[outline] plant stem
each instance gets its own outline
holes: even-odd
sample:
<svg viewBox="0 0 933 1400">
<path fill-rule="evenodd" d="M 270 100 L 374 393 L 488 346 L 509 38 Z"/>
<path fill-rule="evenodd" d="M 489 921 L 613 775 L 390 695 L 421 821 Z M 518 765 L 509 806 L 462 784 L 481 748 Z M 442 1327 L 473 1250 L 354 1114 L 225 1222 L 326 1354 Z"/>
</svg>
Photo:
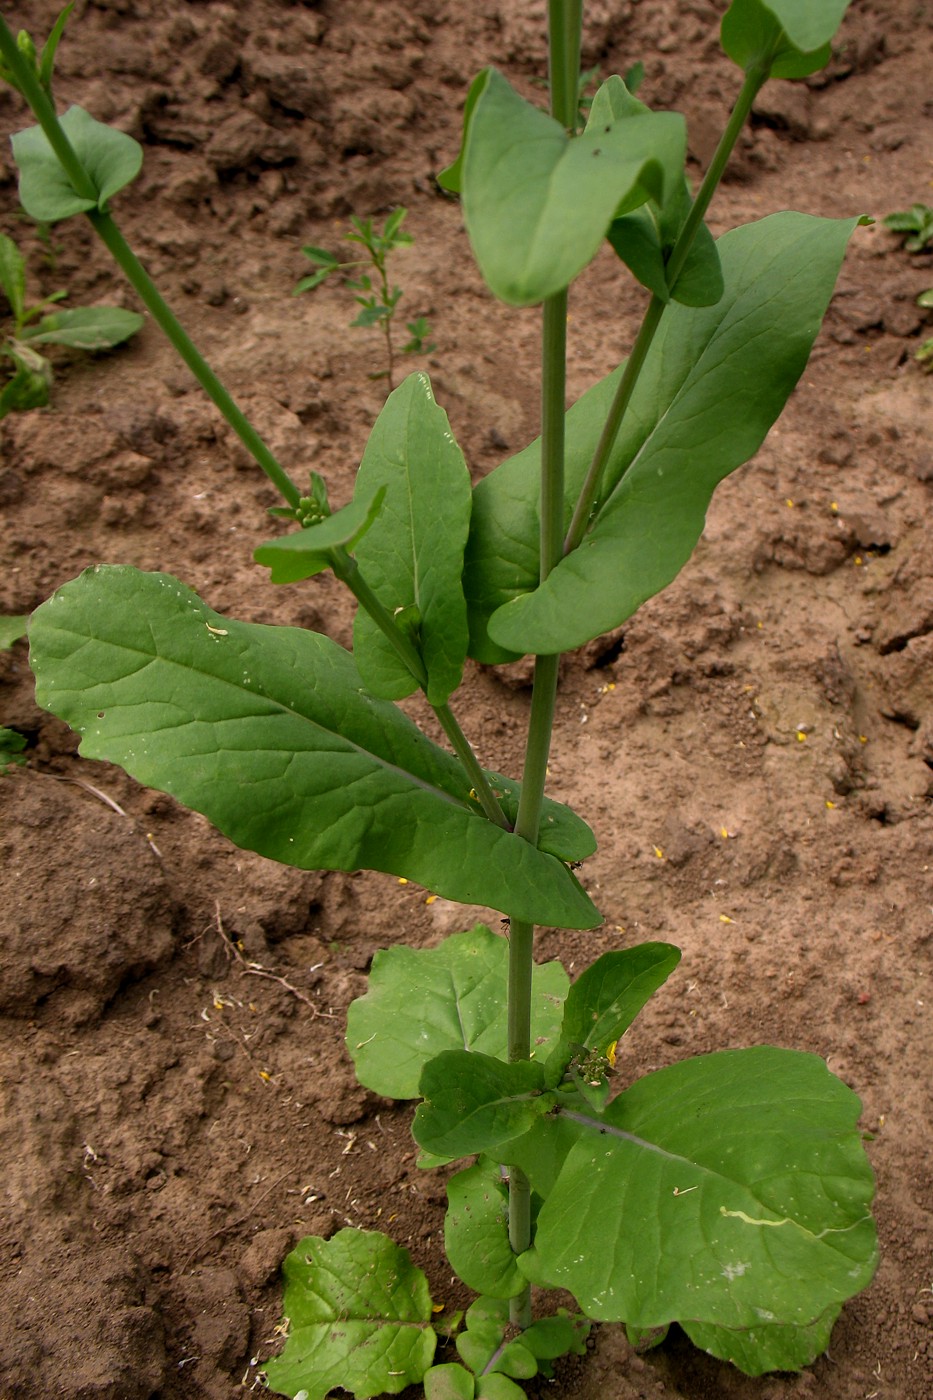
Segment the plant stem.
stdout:
<svg viewBox="0 0 933 1400">
<path fill-rule="evenodd" d="M 109 213 L 95 207 L 86 211 L 88 219 L 148 310 L 200 384 L 260 466 L 292 507 L 297 507 L 300 497 L 298 489 L 191 341 L 120 232 Z M 21 55 L 9 28 L 0 15 L 0 51 L 76 193 L 82 198 L 98 203 L 99 191 L 74 149 L 59 121 L 54 106 L 29 65 Z"/>
<path fill-rule="evenodd" d="M 356 561 L 344 548 L 330 550 L 331 567 L 335 575 L 354 595 L 385 636 L 409 672 L 423 691 L 428 687 L 428 677 L 424 662 L 410 637 L 403 632 L 365 579 Z M 431 707 L 466 771 L 476 795 L 488 819 L 503 830 L 512 831 L 511 827 L 470 744 L 447 703 Z"/>
<path fill-rule="evenodd" d="M 152 316 L 209 397 L 262 469 L 292 507 L 297 507 L 301 494 L 282 466 L 195 346 L 109 215 L 92 209 L 87 216 L 98 234 Z"/>
<path fill-rule="evenodd" d="M 660 324 L 666 303 L 655 294 L 650 301 L 618 387 L 578 499 L 563 547 L 565 555 L 581 544 L 593 512 L 598 503 L 603 474 L 652 342 Z M 675 286 L 733 149 L 757 95 L 768 76 L 767 69 L 755 68 L 747 74 L 725 129 L 666 265 L 666 278 L 670 288 Z"/>
<path fill-rule="evenodd" d="M 565 289 L 544 302 L 542 329 L 541 485 L 540 492 L 540 581 L 544 581 L 561 556 L 563 532 L 567 293 Z M 553 725 L 560 655 L 537 656 L 516 834 L 537 845 Z M 576 120 L 583 0 L 549 0 L 549 69 L 551 89 L 551 114 L 570 132 Z M 508 998 L 508 1054 L 511 1061 L 531 1058 L 531 1009 L 534 927 L 529 923 L 513 919 L 510 926 Z M 513 1166 L 509 1180 L 509 1240 L 517 1255 L 529 1249 L 532 1239 L 530 1185 L 524 1172 Z M 532 1322 L 530 1285 L 510 1301 L 510 1320 L 523 1330 Z"/>
</svg>

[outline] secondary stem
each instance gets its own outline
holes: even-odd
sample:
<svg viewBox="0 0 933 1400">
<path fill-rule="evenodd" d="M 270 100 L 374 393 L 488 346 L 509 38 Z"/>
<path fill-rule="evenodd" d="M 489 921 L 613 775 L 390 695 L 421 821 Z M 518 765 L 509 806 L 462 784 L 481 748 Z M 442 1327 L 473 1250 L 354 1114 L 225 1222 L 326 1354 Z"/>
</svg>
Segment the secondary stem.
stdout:
<svg viewBox="0 0 933 1400">
<path fill-rule="evenodd" d="M 578 547 L 583 538 L 593 511 L 598 502 L 603 474 L 652 342 L 658 329 L 667 303 L 655 294 L 650 301 L 618 387 L 577 502 L 563 546 L 565 555 Z M 751 110 L 754 100 L 768 76 L 768 68 L 754 68 L 746 75 L 729 120 L 666 265 L 666 276 L 669 287 L 674 288 L 739 135 Z"/>
</svg>

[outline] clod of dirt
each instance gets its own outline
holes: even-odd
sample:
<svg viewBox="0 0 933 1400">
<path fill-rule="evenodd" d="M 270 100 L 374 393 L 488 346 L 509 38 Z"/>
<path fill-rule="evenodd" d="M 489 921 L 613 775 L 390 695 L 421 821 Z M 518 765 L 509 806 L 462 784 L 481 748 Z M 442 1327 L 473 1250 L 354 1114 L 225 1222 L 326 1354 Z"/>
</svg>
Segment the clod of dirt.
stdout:
<svg viewBox="0 0 933 1400">
<path fill-rule="evenodd" d="M 117 814 L 92 794 L 33 773 L 13 774 L 0 782 L 0 935 L 5 952 L 0 972 L 0 1011 L 17 1016 L 33 1016 L 42 1003 L 54 996 L 55 1017 L 72 1025 L 95 1021 L 122 985 L 155 969 L 172 954 L 175 907 L 157 857 L 131 819 Z M 34 871 L 54 867 L 56 881 L 36 881 Z"/>
<path fill-rule="evenodd" d="M 0 1343 L 0 1392 L 6 1395 L 37 1396 L 67 1395 L 70 1400 L 148 1400 L 164 1386 L 167 1363 L 161 1321 L 145 1300 L 145 1275 L 133 1258 L 120 1248 L 102 1249 L 96 1239 L 89 1249 L 67 1247 L 57 1253 L 52 1269 L 47 1256 L 30 1259 L 4 1288 L 3 1313 L 16 1324 L 4 1329 Z M 50 1351 L 45 1343 L 49 1316 L 54 1316 L 62 1337 L 68 1336 L 73 1344 Z"/>
</svg>

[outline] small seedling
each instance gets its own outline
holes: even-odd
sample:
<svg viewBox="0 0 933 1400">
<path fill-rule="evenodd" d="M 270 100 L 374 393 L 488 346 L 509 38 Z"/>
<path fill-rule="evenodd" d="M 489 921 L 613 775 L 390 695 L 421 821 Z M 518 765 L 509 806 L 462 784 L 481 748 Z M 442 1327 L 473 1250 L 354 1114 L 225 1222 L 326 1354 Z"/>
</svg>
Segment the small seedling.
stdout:
<svg viewBox="0 0 933 1400">
<path fill-rule="evenodd" d="M 345 286 L 355 293 L 355 300 L 361 309 L 351 326 L 365 328 L 379 327 L 384 335 L 387 364 L 385 368 L 370 375 L 371 379 L 387 379 L 390 392 L 395 388 L 396 347 L 394 337 L 394 325 L 398 306 L 403 294 L 399 287 L 390 285 L 387 266 L 390 256 L 396 249 L 413 243 L 413 236 L 400 228 L 408 211 L 398 206 L 388 217 L 381 231 L 377 230 L 372 219 L 351 218 L 351 230 L 343 236 L 346 240 L 362 246 L 367 256 L 343 261 L 327 250 L 313 245 L 304 245 L 302 251 L 316 267 L 317 271 L 301 280 L 294 289 L 293 296 L 312 290 L 334 274 L 342 274 Z M 404 355 L 427 354 L 437 348 L 429 339 L 431 332 L 425 317 L 420 317 L 406 324 L 410 339 L 399 351 Z"/>
<path fill-rule="evenodd" d="M 917 202 L 907 210 L 894 212 L 883 219 L 886 227 L 897 233 L 905 235 L 904 248 L 911 253 L 922 253 L 933 247 L 933 208 Z M 923 342 L 915 353 L 915 358 L 926 372 L 933 372 L 933 337 Z M 933 309 L 933 287 L 917 296 L 917 304 L 926 309 Z"/>
<path fill-rule="evenodd" d="M 26 740 L 21 734 L 4 726 L 0 726 L 0 774 L 6 773 L 12 766 L 22 764 L 26 761 L 23 752 L 26 746 Z M 0 651 L 7 650 L 18 640 L 26 635 L 27 616 L 0 616 Z"/>
<path fill-rule="evenodd" d="M 13 240 L 0 233 L 0 287 L 8 302 L 13 324 L 0 343 L 0 357 L 10 369 L 7 381 L 0 390 L 0 420 L 11 412 L 44 406 L 48 403 L 52 379 L 52 364 L 36 347 L 54 345 L 91 351 L 113 348 L 135 334 L 145 324 L 141 315 L 121 308 L 104 306 L 48 311 L 67 296 L 67 291 L 59 291 L 33 305 L 26 302 L 25 261 Z"/>
<path fill-rule="evenodd" d="M 933 246 L 933 208 L 920 203 L 915 203 L 907 210 L 894 212 L 885 217 L 883 221 L 884 225 L 896 233 L 905 235 L 904 247 L 907 251 L 916 253 L 925 251 L 928 247 Z"/>
<path fill-rule="evenodd" d="M 602 918 L 575 872 L 597 844 L 584 819 L 544 795 L 561 655 L 621 625 L 688 563 L 717 483 L 755 455 L 803 371 L 857 219 L 780 212 L 713 238 L 704 220 L 734 145 L 767 78 L 803 78 L 824 66 L 848 0 L 733 0 L 721 23 L 722 48 L 743 73 L 733 111 L 696 195 L 687 184 L 684 118 L 650 109 L 616 76 L 601 85 L 578 133 L 582 0 L 550 0 L 550 115 L 528 102 L 493 68 L 480 73 L 467 96 L 461 154 L 439 181 L 461 198 L 470 245 L 488 288 L 507 307 L 541 306 L 542 436 L 472 485 L 467 464 L 425 374 L 411 374 L 389 396 L 366 446 L 350 503 L 334 511 L 319 476 L 303 495 L 197 352 L 118 232 L 108 201 L 139 172 L 140 148 L 75 107 L 59 119 L 0 17 L 0 51 L 41 123 L 13 138 L 24 208 L 39 219 L 85 211 L 151 313 L 283 496 L 292 530 L 255 551 L 276 584 L 296 584 L 329 569 L 358 599 L 352 653 L 312 630 L 251 625 L 217 614 L 175 577 L 101 565 L 66 584 L 31 616 L 29 636 L 38 700 L 82 734 L 81 750 L 196 808 L 238 844 L 302 869 L 383 870 L 459 903 L 490 906 L 507 917 L 506 934 L 478 925 L 424 951 L 395 946 L 376 953 L 367 992 L 349 1007 L 347 1045 L 362 1084 L 392 1100 L 420 1099 L 412 1127 L 425 1167 L 465 1161 L 449 1180 L 445 1243 L 450 1267 L 477 1294 L 450 1355 L 435 1365 L 436 1313 L 423 1272 L 386 1235 L 352 1230 L 301 1241 L 285 1263 L 288 1344 L 266 1367 L 276 1392 L 318 1400 L 339 1386 L 362 1398 L 423 1383 L 426 1400 L 523 1400 L 519 1380 L 551 1376 L 556 1358 L 583 1350 L 590 1320 L 623 1322 L 633 1346 L 655 1346 L 676 1321 L 698 1346 L 752 1374 L 802 1368 L 824 1350 L 843 1303 L 871 1281 L 877 1262 L 872 1173 L 858 1126 L 861 1103 L 818 1056 L 767 1046 L 703 1054 L 643 1075 L 626 1072 L 616 1046 L 642 1008 L 676 970 L 680 950 L 659 941 L 604 952 L 572 984 L 561 963 L 534 961 L 534 927 L 594 929 Z M 629 357 L 566 410 L 568 289 L 607 242 L 649 295 Z M 453 710 L 467 659 L 494 664 L 536 656 L 522 781 L 483 769 Z M 384 276 L 404 211 L 396 210 L 381 233 L 356 220 L 353 235 L 381 274 L 354 280 L 366 323 L 390 328 L 398 297 Z M 397 703 L 421 690 L 450 746 L 436 744 Z M 572 1294 L 577 1309 L 532 1311 L 532 1287 Z M 313 286 L 347 265 L 315 248 Z"/>
</svg>

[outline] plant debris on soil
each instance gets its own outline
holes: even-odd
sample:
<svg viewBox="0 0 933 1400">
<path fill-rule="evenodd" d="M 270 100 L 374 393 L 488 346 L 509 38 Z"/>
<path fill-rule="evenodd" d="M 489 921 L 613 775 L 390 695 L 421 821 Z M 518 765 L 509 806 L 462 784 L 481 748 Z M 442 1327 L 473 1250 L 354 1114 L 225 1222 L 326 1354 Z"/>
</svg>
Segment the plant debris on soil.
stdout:
<svg viewBox="0 0 933 1400">
<path fill-rule="evenodd" d="M 604 950 L 655 937 L 682 947 L 683 963 L 618 1048 L 622 1081 L 691 1053 L 766 1042 L 817 1052 L 860 1095 L 878 1189 L 881 1264 L 873 1286 L 844 1309 L 828 1353 L 804 1374 L 749 1380 L 675 1336 L 639 1357 L 616 1326 L 596 1329 L 590 1354 L 529 1391 L 562 1399 L 927 1400 L 933 1391 L 933 1212 L 929 1166 L 933 919 L 933 383 L 913 364 L 933 255 L 910 256 L 879 222 L 857 231 L 811 364 L 758 458 L 719 488 L 697 553 L 674 585 L 617 632 L 565 661 L 549 790 L 591 821 L 600 850 L 579 872 L 607 920 L 596 933 L 541 932 L 538 951 L 578 972 Z M 234 848 L 204 821 L 104 764 L 81 761 L 75 736 L 35 705 L 24 642 L 0 656 L 0 722 L 27 737 L 27 764 L 0 779 L 0 1056 L 4 1080 L 0 1396 L 5 1400 L 226 1400 L 258 1388 L 261 1363 L 281 1345 L 279 1261 L 299 1237 L 352 1225 L 384 1229 L 408 1247 L 445 1303 L 464 1302 L 442 1254 L 446 1172 L 416 1169 L 409 1110 L 359 1088 L 343 1044 L 345 1014 L 377 949 L 399 941 L 427 945 L 494 912 L 460 908 L 387 876 L 299 873 Z M 304 243 L 334 245 L 351 214 L 380 217 L 404 203 L 416 244 L 395 255 L 405 317 L 427 316 L 437 345 L 425 364 L 477 479 L 536 435 L 537 313 L 496 306 L 472 264 L 457 205 L 433 181 L 457 150 L 463 98 L 474 72 L 492 60 L 532 99 L 546 71 L 543 0 L 322 0 L 318 3 L 89 0 L 76 8 L 60 50 L 57 94 L 144 143 L 144 172 L 113 212 L 182 319 L 299 482 L 317 469 L 342 505 L 383 395 L 380 337 L 349 327 L 352 309 L 338 285 L 295 301 Z M 269 533 L 274 493 L 150 323 L 126 348 L 107 356 L 58 355 L 52 407 L 0 425 L 3 613 L 27 613 L 80 569 L 101 560 L 176 573 L 216 608 L 248 620 L 312 626 L 349 645 L 352 610 L 331 577 L 276 590 L 250 553 Z M 829 69 L 802 84 L 769 83 L 711 212 L 715 232 L 788 205 L 820 215 L 884 214 L 929 199 L 933 181 L 933 14 L 924 0 L 854 0 Z M 709 157 L 739 79 L 717 46 L 718 2 L 588 0 L 583 61 L 606 76 L 645 61 L 644 100 L 686 112 L 695 175 Z M 40 232 L 20 218 L 7 135 L 30 122 L 18 95 L 0 91 L 0 227 L 19 242 L 43 296 L 67 283 L 79 303 L 136 303 L 81 220 Z M 575 397 L 626 354 L 644 298 L 606 249 L 571 297 L 570 390 Z M 461 719 L 489 767 L 518 774 L 529 698 L 527 669 L 469 669 Z M 8 8 L 11 25 L 46 35 L 57 5 L 31 0 Z"/>
</svg>

